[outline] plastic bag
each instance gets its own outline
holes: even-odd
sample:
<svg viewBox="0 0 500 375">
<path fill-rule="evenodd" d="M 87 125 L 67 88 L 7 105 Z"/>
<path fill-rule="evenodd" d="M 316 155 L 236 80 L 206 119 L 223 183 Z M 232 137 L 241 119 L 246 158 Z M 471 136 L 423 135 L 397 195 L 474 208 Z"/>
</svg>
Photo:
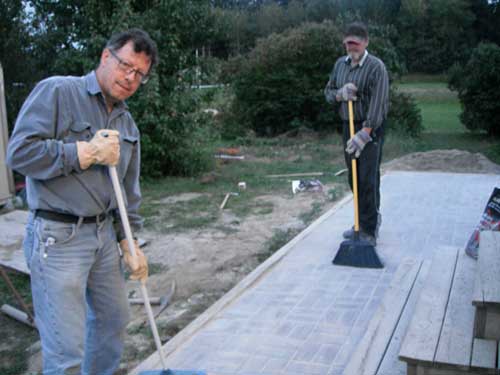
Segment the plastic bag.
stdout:
<svg viewBox="0 0 500 375">
<path fill-rule="evenodd" d="M 296 180 L 292 181 L 292 191 L 294 195 L 298 192 L 306 191 L 317 192 L 322 192 L 323 190 L 323 185 L 319 180 L 316 179 L 312 180 Z"/>
<path fill-rule="evenodd" d="M 465 252 L 470 256 L 477 260 L 479 248 L 479 240 L 480 232 L 486 230 L 496 231 L 500 231 L 500 188 L 495 188 L 488 201 L 479 224 L 473 232 L 465 248 Z"/>
</svg>

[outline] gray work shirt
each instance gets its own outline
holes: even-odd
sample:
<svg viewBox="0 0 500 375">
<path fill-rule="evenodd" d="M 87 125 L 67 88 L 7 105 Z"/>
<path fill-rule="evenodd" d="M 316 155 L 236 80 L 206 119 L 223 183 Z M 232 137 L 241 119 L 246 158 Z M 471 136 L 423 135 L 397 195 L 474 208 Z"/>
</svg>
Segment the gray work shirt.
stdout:
<svg viewBox="0 0 500 375">
<path fill-rule="evenodd" d="M 381 60 L 365 51 L 365 54 L 359 64 L 352 66 L 350 58 L 346 56 L 339 58 L 336 62 L 324 91 L 326 100 L 332 104 L 336 103 L 336 98 L 337 91 L 347 83 L 352 83 L 358 88 L 357 95 L 357 101 L 353 102 L 355 122 L 362 122 L 365 127 L 376 129 L 384 122 L 387 117 L 389 106 L 389 83 L 388 74 L 385 65 Z M 343 121 L 348 121 L 348 107 L 347 102 L 341 102 L 339 110 L 339 114 Z"/>
<path fill-rule="evenodd" d="M 40 82 L 31 93 L 20 110 L 7 150 L 7 164 L 13 169 L 26 176 L 28 205 L 31 210 L 41 209 L 80 216 L 94 216 L 104 213 L 111 214 L 118 218 L 117 204 L 106 165 L 93 165 L 85 171 L 80 168 L 77 154 L 76 141 L 90 141 L 98 129 L 114 129 L 120 132 L 120 159 L 117 169 L 126 202 L 130 223 L 136 231 L 141 228 L 142 220 L 138 213 L 141 197 L 139 184 L 140 166 L 140 151 L 139 132 L 124 102 L 117 103 L 110 114 L 107 110 L 106 105 L 94 71 L 82 77 L 51 77 Z M 125 237 L 119 232 L 119 238 Z M 121 224 L 117 229 L 121 232 Z"/>
</svg>

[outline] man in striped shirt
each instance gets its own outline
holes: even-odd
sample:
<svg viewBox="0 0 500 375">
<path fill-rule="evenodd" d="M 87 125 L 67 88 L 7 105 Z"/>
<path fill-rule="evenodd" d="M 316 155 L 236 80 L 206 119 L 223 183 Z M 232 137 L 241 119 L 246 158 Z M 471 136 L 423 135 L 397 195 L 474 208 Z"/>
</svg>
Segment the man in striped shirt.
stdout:
<svg viewBox="0 0 500 375">
<path fill-rule="evenodd" d="M 380 59 L 368 53 L 367 48 L 369 41 L 366 25 L 356 21 L 347 26 L 344 33 L 343 42 L 347 55 L 339 58 L 335 64 L 324 92 L 327 101 L 339 106 L 339 113 L 343 122 L 343 136 L 345 161 L 349 171 L 349 181 L 352 190 L 352 180 L 351 157 L 357 158 L 359 201 L 360 237 L 375 246 L 381 219 L 379 212 L 380 204 L 380 165 L 384 135 L 384 123 L 387 117 L 389 105 L 389 82 L 386 67 Z M 353 100 L 354 114 L 355 135 L 351 138 L 349 132 L 349 118 L 347 102 Z M 354 232 L 352 228 L 343 233 L 344 238 L 352 238 Z"/>
</svg>

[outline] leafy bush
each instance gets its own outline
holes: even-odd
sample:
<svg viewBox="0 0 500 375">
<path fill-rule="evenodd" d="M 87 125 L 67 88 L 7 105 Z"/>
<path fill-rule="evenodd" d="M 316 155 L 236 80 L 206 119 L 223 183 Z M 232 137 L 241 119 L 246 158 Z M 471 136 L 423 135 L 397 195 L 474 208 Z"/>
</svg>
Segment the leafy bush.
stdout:
<svg viewBox="0 0 500 375">
<path fill-rule="evenodd" d="M 143 176 L 154 177 L 169 175 L 181 175 L 186 176 L 195 175 L 207 169 L 213 159 L 210 151 L 207 145 L 213 136 L 211 129 L 211 116 L 200 112 L 199 93 L 185 86 L 180 86 L 170 92 L 168 97 L 159 95 L 155 86 L 158 82 L 156 75 L 145 87 L 144 92 L 129 102 L 132 111 L 141 133 L 141 170 Z"/>
<path fill-rule="evenodd" d="M 419 108 L 418 108 L 414 98 L 410 95 L 398 92 L 391 88 L 390 95 L 390 109 L 386 125 L 388 129 L 395 132 L 407 134 L 411 136 L 418 137 L 421 133 L 423 129 L 421 112 Z"/>
<path fill-rule="evenodd" d="M 498 45 L 489 43 L 482 43 L 472 53 L 468 62 L 463 66 L 456 64 L 450 70 L 449 87 L 458 92 L 458 97 L 462 105 L 463 111 L 460 117 L 464 125 L 471 130 L 486 130 L 490 136 L 500 136 L 500 92 L 498 88 L 500 85 L 500 48 Z"/>
<path fill-rule="evenodd" d="M 332 22 L 306 24 L 281 34 L 273 34 L 265 39 L 259 40 L 256 47 L 246 56 L 241 56 L 230 61 L 228 65 L 228 78 L 232 81 L 235 97 L 232 110 L 241 123 L 252 129 L 259 135 L 274 136 L 304 126 L 317 130 L 322 129 L 331 129 L 340 130 L 341 122 L 336 110 L 325 101 L 323 91 L 336 58 L 344 54 L 341 29 Z M 384 61 L 391 74 L 400 74 L 403 70 L 395 50 L 386 37 L 387 29 L 378 28 L 371 36 L 369 50 Z M 406 108 L 415 104 L 411 101 L 393 93 L 391 99 L 397 111 L 390 115 L 391 121 L 397 128 L 404 128 L 410 133 L 418 134 L 421 126 L 418 115 L 407 118 L 399 118 L 399 113 L 416 112 L 416 108 Z M 381 38 L 376 34 L 385 34 Z"/>
</svg>

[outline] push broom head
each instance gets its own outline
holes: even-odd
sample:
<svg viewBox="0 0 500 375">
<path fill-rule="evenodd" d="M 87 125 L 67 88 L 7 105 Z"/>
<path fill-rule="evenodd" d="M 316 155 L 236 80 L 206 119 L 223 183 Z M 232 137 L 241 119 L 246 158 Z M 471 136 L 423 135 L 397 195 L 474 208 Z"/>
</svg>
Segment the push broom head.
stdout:
<svg viewBox="0 0 500 375">
<path fill-rule="evenodd" d="M 383 268 L 383 265 L 378 256 L 374 247 L 368 242 L 361 239 L 357 236 L 353 236 L 358 238 L 351 239 L 343 241 L 332 263 L 336 265 L 347 266 L 362 268 Z"/>
</svg>

